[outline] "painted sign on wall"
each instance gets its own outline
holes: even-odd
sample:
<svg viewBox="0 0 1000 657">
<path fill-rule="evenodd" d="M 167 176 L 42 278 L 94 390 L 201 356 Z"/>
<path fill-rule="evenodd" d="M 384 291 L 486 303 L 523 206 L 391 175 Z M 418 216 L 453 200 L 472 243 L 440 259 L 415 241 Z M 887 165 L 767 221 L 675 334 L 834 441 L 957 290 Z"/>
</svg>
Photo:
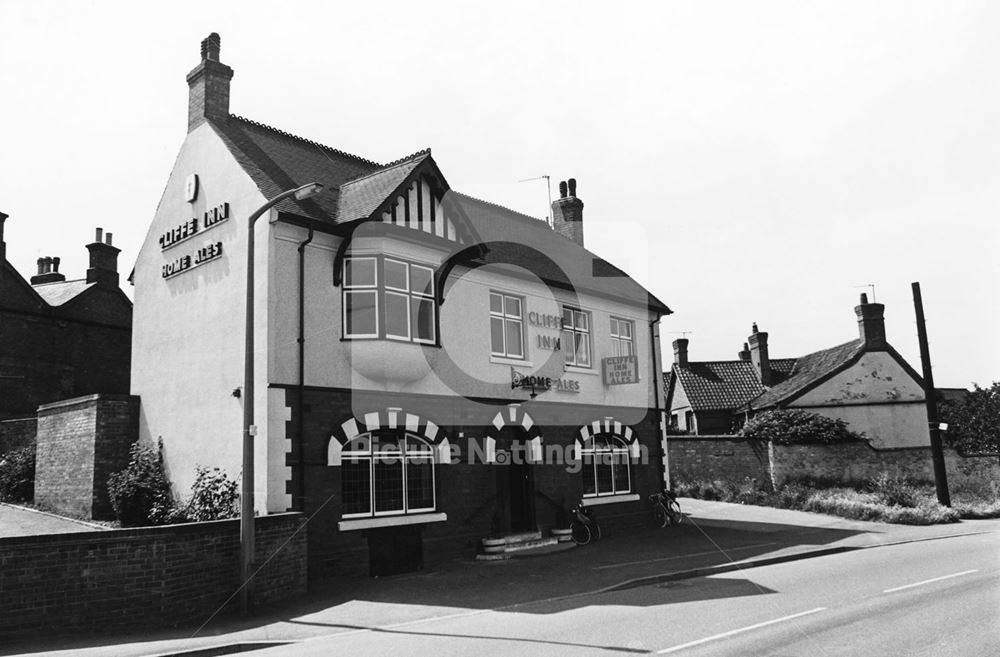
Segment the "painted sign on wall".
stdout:
<svg viewBox="0 0 1000 657">
<path fill-rule="evenodd" d="M 639 382 L 638 367 L 638 358 L 634 355 L 629 356 L 619 356 L 607 357 L 603 359 L 603 367 L 604 381 L 605 385 L 618 385 Z"/>
</svg>

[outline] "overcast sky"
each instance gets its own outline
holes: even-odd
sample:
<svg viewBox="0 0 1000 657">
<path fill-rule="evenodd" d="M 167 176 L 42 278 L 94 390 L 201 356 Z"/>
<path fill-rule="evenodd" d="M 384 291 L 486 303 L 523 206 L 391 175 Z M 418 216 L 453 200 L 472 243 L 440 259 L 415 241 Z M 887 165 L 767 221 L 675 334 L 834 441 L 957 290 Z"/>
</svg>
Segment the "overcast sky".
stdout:
<svg viewBox="0 0 1000 657">
<path fill-rule="evenodd" d="M 293 2 L 0 2 L 0 210 L 7 213 L 8 258 L 27 278 L 39 256 L 60 256 L 69 279 L 82 276 L 96 225 L 114 233 L 124 280 L 130 270 L 186 131 L 187 73 L 199 62 L 200 41 L 212 30 L 222 35 L 222 61 L 233 67 L 231 112 L 378 161 L 389 161 L 429 146 L 452 187 L 542 218 L 548 212 L 545 183 L 517 180 L 550 174 L 552 182 L 577 177 L 588 247 L 630 272 L 675 311 L 662 322 L 666 361 L 676 332 L 689 331 L 691 360 L 734 359 L 755 320 L 769 334 L 771 357 L 799 356 L 856 338 L 855 306 L 863 284 L 874 284 L 877 301 L 885 303 L 889 341 L 920 371 L 910 282 L 921 281 L 937 386 L 968 386 L 1000 379 L 1000 222 L 1000 4 L 947 2 L 649 2 L 583 3 Z"/>
</svg>

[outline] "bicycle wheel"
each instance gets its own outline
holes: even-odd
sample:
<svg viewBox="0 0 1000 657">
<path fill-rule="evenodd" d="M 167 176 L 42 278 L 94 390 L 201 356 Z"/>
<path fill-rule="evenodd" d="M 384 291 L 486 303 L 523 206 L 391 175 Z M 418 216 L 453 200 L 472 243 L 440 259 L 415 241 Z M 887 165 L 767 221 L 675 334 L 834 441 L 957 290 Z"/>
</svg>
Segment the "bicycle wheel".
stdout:
<svg viewBox="0 0 1000 657">
<path fill-rule="evenodd" d="M 664 528 L 668 526 L 671 521 L 669 516 L 664 508 L 661 504 L 657 503 L 654 509 L 656 521 L 659 527 Z"/>
<path fill-rule="evenodd" d="M 683 521 L 684 517 L 679 504 L 676 500 L 670 500 L 668 504 L 668 510 L 673 524 L 679 524 Z"/>
<path fill-rule="evenodd" d="M 574 520 L 571 524 L 571 535 L 573 542 L 579 545 L 585 545 L 589 543 L 592 537 L 590 529 L 586 524 L 578 520 Z"/>
</svg>

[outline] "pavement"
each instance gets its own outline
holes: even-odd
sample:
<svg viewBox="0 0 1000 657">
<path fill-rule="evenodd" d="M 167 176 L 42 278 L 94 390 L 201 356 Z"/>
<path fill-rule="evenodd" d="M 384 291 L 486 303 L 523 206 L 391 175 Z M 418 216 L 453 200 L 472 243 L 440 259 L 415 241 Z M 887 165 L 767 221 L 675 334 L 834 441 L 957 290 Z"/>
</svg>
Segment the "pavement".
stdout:
<svg viewBox="0 0 1000 657">
<path fill-rule="evenodd" d="M 985 520 L 921 527 L 855 521 L 818 514 L 689 499 L 680 500 L 688 519 L 683 524 L 665 529 L 645 530 L 622 537 L 608 536 L 601 541 L 566 551 L 502 562 L 478 562 L 470 558 L 439 564 L 414 574 L 382 578 L 345 577 L 311 583 L 311 593 L 296 600 L 258 610 L 253 617 L 222 615 L 206 620 L 205 626 L 152 631 L 141 634 L 37 638 L 9 646 L 0 646 L 0 654 L 53 654 L 138 656 L 188 654 L 203 657 L 338 634 L 397 628 L 429 622 L 499 611 L 530 612 L 550 604 L 586 606 L 588 596 L 629 589 L 653 583 L 693 578 L 759 566 L 889 545 L 1000 531 L 1000 520 Z"/>
<path fill-rule="evenodd" d="M 54 534 L 76 532 L 87 532 L 108 529 L 104 526 L 53 514 L 27 507 L 5 503 L 0 503 L 0 539 L 10 537 L 32 535 Z"/>
</svg>

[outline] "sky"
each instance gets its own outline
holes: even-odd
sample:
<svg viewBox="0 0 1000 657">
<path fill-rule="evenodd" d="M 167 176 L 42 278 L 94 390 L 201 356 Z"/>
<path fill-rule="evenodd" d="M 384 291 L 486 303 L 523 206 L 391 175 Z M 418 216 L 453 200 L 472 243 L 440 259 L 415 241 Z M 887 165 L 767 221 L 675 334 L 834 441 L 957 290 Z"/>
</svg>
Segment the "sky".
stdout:
<svg viewBox="0 0 1000 657">
<path fill-rule="evenodd" d="M 35 274 L 37 257 L 59 256 L 68 279 L 83 277 L 95 226 L 113 232 L 123 279 L 131 268 L 186 132 L 187 73 L 200 62 L 200 41 L 213 30 L 222 36 L 221 60 L 233 68 L 231 112 L 373 160 L 387 162 L 429 146 L 452 188 L 543 218 L 549 212 L 545 180 L 524 180 L 549 175 L 555 197 L 559 180 L 577 178 L 587 247 L 629 272 L 675 312 L 661 322 L 665 360 L 671 359 L 670 340 L 687 335 L 691 360 L 735 359 L 754 322 L 768 332 L 771 357 L 796 357 L 856 338 L 855 306 L 862 291 L 885 305 L 888 341 L 920 371 L 911 282 L 921 282 L 936 386 L 963 387 L 1000 380 L 1000 257 L 1000 4 L 985 2 L 544 2 L 125 2 L 0 0 L 0 211 L 10 214 L 5 230 L 8 258 L 25 277 Z"/>
</svg>

